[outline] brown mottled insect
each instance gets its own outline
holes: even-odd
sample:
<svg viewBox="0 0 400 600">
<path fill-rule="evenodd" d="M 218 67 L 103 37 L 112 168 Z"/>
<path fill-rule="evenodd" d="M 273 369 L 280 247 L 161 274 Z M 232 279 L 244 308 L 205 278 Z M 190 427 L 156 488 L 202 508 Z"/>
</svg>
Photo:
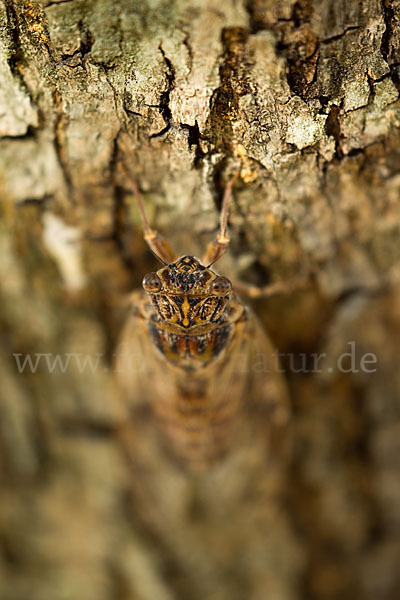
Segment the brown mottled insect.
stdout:
<svg viewBox="0 0 400 600">
<path fill-rule="evenodd" d="M 210 463 L 225 454 L 230 447 L 239 445 L 241 439 L 250 439 L 258 427 L 261 436 L 268 437 L 268 428 L 271 423 L 285 418 L 287 406 L 286 391 L 272 346 L 257 320 L 236 294 L 231 283 L 227 278 L 216 273 L 211 267 L 226 251 L 230 239 L 227 231 L 228 211 L 238 171 L 225 188 L 219 232 L 215 240 L 210 243 L 202 260 L 188 255 L 177 258 L 168 242 L 156 231 L 150 228 L 136 182 L 132 183 L 142 219 L 145 239 L 150 248 L 163 265 L 158 271 L 145 275 L 143 279 L 144 291 L 133 295 L 132 309 L 120 341 L 117 359 L 117 371 L 124 398 L 130 407 L 133 429 L 145 402 L 150 404 L 169 447 L 178 458 L 192 465 Z"/>
</svg>

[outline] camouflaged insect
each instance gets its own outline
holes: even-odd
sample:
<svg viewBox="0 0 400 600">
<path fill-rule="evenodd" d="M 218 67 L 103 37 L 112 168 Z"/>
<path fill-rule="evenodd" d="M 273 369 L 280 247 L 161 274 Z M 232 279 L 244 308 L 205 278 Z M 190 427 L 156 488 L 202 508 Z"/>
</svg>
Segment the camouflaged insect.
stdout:
<svg viewBox="0 0 400 600">
<path fill-rule="evenodd" d="M 134 180 L 132 184 L 141 214 L 146 242 L 163 265 L 158 271 L 144 275 L 143 291 L 133 294 L 130 314 L 119 343 L 117 359 L 118 380 L 124 401 L 129 408 L 130 424 L 126 429 L 134 436 L 135 426 L 139 428 L 144 406 L 151 406 L 167 446 L 178 459 L 190 465 L 207 465 L 219 459 L 244 440 L 252 436 L 256 427 L 267 437 L 270 423 L 285 420 L 287 413 L 287 399 L 286 390 L 271 343 L 257 320 L 236 294 L 231 283 L 227 278 L 216 273 L 211 267 L 227 249 L 229 242 L 227 230 L 228 210 L 237 173 L 227 185 L 224 195 L 219 234 L 209 245 L 202 260 L 189 256 L 176 257 L 171 247 L 161 235 L 150 227 L 145 214 L 141 196 Z"/>
</svg>

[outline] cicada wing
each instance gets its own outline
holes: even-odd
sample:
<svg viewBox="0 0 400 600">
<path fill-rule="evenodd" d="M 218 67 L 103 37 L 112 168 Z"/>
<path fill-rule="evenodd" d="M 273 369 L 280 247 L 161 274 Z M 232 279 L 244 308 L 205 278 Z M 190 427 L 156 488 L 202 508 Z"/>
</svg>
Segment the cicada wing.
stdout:
<svg viewBox="0 0 400 600">
<path fill-rule="evenodd" d="M 145 389 L 146 381 L 154 368 L 148 354 L 148 341 L 146 333 L 146 321 L 143 309 L 144 303 L 144 296 L 140 293 L 136 293 L 131 297 L 130 313 L 120 336 L 116 350 L 114 368 L 118 393 L 118 399 L 124 406 L 125 413 L 136 409 L 139 409 L 145 405 Z"/>
<path fill-rule="evenodd" d="M 251 423 L 254 437 L 261 441 L 269 457 L 274 456 L 278 459 L 286 458 L 289 451 L 289 442 L 288 429 L 290 413 L 290 402 L 288 390 L 283 370 L 280 365 L 278 350 L 273 345 L 269 337 L 254 313 L 247 309 L 248 325 L 246 334 L 248 338 L 248 387 L 244 406 L 247 417 Z"/>
<path fill-rule="evenodd" d="M 115 378 L 115 399 L 118 404 L 119 419 L 118 438 L 130 462 L 141 463 L 140 457 L 154 455 L 158 447 L 157 438 L 150 400 L 157 391 L 157 384 L 166 377 L 160 362 L 154 359 L 154 349 L 148 333 L 147 316 L 147 299 L 143 293 L 138 292 L 132 295 L 130 312 L 118 342 L 115 354 L 114 372 Z M 171 386 L 165 385 L 164 394 L 171 394 Z"/>
<path fill-rule="evenodd" d="M 289 416 L 289 396 L 283 370 L 280 365 L 278 349 L 273 345 L 268 335 L 253 312 L 247 309 L 248 319 L 248 326 L 247 330 L 248 342 L 249 364 L 248 368 L 249 376 L 249 400 L 248 404 L 250 409 L 265 411 L 269 413 L 273 422 L 285 424 Z"/>
</svg>

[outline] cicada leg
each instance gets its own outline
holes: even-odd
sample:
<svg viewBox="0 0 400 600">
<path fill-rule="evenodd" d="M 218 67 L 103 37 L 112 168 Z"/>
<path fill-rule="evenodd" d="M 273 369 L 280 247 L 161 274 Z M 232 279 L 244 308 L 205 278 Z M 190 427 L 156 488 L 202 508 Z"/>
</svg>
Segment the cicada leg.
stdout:
<svg viewBox="0 0 400 600">
<path fill-rule="evenodd" d="M 230 237 L 228 231 L 228 222 L 229 208 L 231 203 L 233 187 L 241 171 L 238 169 L 228 183 L 224 191 L 221 213 L 219 232 L 217 236 L 208 246 L 202 260 L 203 264 L 209 267 L 219 259 L 226 251 L 230 242 Z"/>
<path fill-rule="evenodd" d="M 161 262 L 168 264 L 176 260 L 177 256 L 169 242 L 156 230 L 151 228 L 150 224 L 145 211 L 142 195 L 140 191 L 137 183 L 125 165 L 123 165 L 124 171 L 130 182 L 131 187 L 136 199 L 142 223 L 144 238 L 150 249 Z"/>
<path fill-rule="evenodd" d="M 278 294 L 288 294 L 299 289 L 307 287 L 310 283 L 310 279 L 306 277 L 297 277 L 288 281 L 281 281 L 272 283 L 265 286 L 258 286 L 240 281 L 234 281 L 233 286 L 235 290 L 240 296 L 244 296 L 251 299 L 266 298 Z"/>
</svg>

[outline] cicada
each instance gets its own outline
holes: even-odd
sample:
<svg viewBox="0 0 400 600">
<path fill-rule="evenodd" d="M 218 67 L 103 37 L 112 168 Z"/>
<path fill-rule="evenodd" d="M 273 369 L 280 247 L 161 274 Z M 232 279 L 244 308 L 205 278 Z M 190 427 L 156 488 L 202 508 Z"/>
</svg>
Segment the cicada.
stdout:
<svg viewBox="0 0 400 600">
<path fill-rule="evenodd" d="M 284 422 L 288 413 L 287 392 L 273 346 L 254 315 L 237 294 L 230 280 L 216 271 L 214 266 L 229 246 L 228 215 L 234 186 L 239 174 L 238 170 L 225 187 L 222 204 L 218 235 L 209 244 L 201 260 L 191 255 L 177 256 L 168 242 L 148 222 L 141 195 L 136 182 L 132 181 L 147 244 L 162 265 L 159 270 L 144 275 L 142 291 L 133 294 L 129 317 L 119 342 L 116 369 L 124 401 L 129 408 L 129 416 L 133 429 L 138 426 L 145 407 L 150 405 L 159 430 L 170 452 L 186 465 L 208 465 L 222 458 L 241 444 L 251 443 L 256 435 L 267 443 L 272 425 Z"/>
</svg>

